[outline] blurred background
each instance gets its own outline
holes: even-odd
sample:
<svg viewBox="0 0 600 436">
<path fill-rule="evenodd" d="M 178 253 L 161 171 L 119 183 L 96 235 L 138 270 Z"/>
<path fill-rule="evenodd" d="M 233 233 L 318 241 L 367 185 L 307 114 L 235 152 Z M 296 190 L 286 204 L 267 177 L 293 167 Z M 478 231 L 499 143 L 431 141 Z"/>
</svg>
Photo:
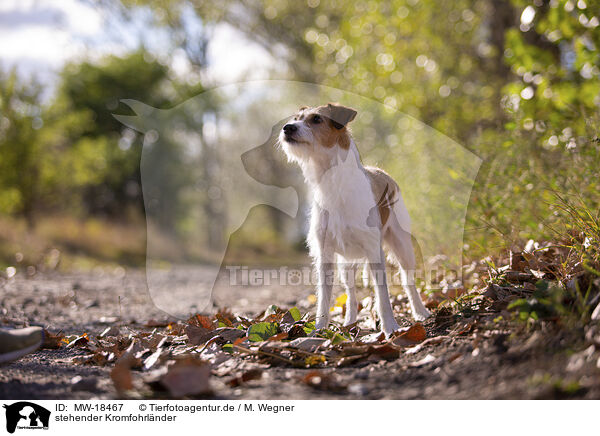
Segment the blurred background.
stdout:
<svg viewBox="0 0 600 436">
<path fill-rule="evenodd" d="M 483 160 L 468 202 L 464 238 L 464 256 L 478 258 L 520 245 L 528 239 L 551 239 L 570 231 L 572 219 L 561 204 L 575 204 L 580 212 L 596 214 L 599 206 L 600 122 L 600 4 L 589 0 L 483 0 L 303 1 L 97 0 L 4 0 L 0 5 L 0 266 L 8 276 L 19 270 L 32 274 L 41 269 L 85 269 L 104 264 L 132 267 L 145 265 L 147 232 L 140 166 L 145 134 L 115 119 L 112 115 L 134 116 L 135 110 L 120 100 L 132 99 L 160 109 L 170 109 L 213 88 L 236 82 L 260 79 L 284 79 L 320 84 L 365 96 L 422 122 Z M 282 214 L 267 206 L 252 210 L 228 253 L 230 261 L 274 262 L 306 256 L 302 229 L 296 224 L 282 225 Z M 186 256 L 200 263 L 216 260 L 228 241 L 227 217 L 238 213 L 230 202 L 214 203 L 215 191 L 200 186 L 194 213 L 205 235 L 185 246 Z M 388 133 L 368 151 L 375 163 L 385 162 L 389 147 L 409 145 L 415 138 Z M 170 219 L 188 214 L 158 214 L 154 225 L 168 229 L 184 240 L 192 221 Z M 191 200 L 175 188 L 193 183 L 179 172 L 172 195 L 166 194 L 168 210 L 186 210 Z M 229 157 L 205 140 L 204 161 L 217 170 Z M 159 159 L 168 159 L 190 138 L 176 137 L 162 143 Z M 285 177 L 282 160 L 266 160 L 266 172 Z M 210 111 L 216 119 L 225 110 L 220 99 L 209 99 Z M 210 132 L 197 130 L 200 138 Z"/>
</svg>

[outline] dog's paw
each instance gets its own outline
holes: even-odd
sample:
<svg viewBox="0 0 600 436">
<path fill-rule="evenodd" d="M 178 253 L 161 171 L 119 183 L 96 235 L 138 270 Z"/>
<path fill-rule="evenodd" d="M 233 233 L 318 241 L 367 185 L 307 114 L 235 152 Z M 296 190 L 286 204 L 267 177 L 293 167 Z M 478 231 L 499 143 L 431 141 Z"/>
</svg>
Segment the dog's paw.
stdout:
<svg viewBox="0 0 600 436">
<path fill-rule="evenodd" d="M 423 307 L 424 308 L 414 311 L 413 312 L 413 317 L 415 321 L 419 321 L 420 322 L 425 320 L 431 316 L 432 315 L 430 311 L 427 308 Z"/>
<path fill-rule="evenodd" d="M 400 325 L 398 324 L 394 321 L 393 323 L 388 323 L 384 328 L 383 326 L 380 333 L 384 334 L 386 339 L 388 339 L 392 336 L 393 336 L 395 332 L 400 331 L 401 329 Z"/>
</svg>

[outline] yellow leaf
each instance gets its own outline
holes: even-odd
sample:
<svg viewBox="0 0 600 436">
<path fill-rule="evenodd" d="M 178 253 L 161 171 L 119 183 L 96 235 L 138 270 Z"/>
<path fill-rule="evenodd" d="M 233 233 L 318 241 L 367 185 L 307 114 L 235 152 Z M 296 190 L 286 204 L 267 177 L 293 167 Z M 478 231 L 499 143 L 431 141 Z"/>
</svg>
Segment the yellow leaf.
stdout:
<svg viewBox="0 0 600 436">
<path fill-rule="evenodd" d="M 305 364 L 308 366 L 312 366 L 327 362 L 325 356 L 321 355 L 310 355 L 312 356 L 308 356 L 305 360 Z"/>
<path fill-rule="evenodd" d="M 335 305 L 336 306 L 341 307 L 343 308 L 346 303 L 347 299 L 347 295 L 346 294 L 342 294 L 336 298 Z"/>
</svg>

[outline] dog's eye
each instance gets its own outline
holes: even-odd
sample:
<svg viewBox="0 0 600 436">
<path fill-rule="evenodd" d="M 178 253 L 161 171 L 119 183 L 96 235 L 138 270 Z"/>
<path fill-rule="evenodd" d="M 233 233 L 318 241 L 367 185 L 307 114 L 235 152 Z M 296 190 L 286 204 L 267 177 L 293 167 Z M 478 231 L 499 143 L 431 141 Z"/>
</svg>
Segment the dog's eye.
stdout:
<svg viewBox="0 0 600 436">
<path fill-rule="evenodd" d="M 322 117 L 319 115 L 314 115 L 311 120 L 312 122 L 317 124 L 322 122 Z"/>
</svg>

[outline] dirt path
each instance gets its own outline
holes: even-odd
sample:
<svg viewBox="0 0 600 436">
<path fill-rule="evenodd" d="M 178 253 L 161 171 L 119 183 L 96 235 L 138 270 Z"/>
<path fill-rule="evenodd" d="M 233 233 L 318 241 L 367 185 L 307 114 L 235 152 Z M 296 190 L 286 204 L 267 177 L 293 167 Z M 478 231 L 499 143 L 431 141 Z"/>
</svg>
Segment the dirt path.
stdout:
<svg viewBox="0 0 600 436">
<path fill-rule="evenodd" d="M 343 398 L 388 399 L 600 398 L 600 371 L 595 360 L 582 353 L 584 344 L 579 337 L 570 337 L 563 334 L 509 336 L 504 332 L 491 332 L 487 335 L 468 334 L 453 336 L 441 345 L 431 344 L 412 354 L 404 354 L 392 361 L 377 359 L 363 361 L 357 366 L 323 371 L 335 373 L 335 385 L 316 389 L 300 381 L 309 370 L 274 367 L 267 370 L 262 378 L 235 388 L 227 386 L 221 378 L 213 376 L 211 381 L 216 398 L 251 399 L 305 399 L 312 398 L 339 399 Z M 0 289 L 0 326 L 42 325 L 53 332 L 62 330 L 66 335 L 87 333 L 96 336 L 109 326 L 122 325 L 124 329 L 139 330 L 150 321 L 162 321 L 171 317 L 155 306 L 147 291 L 144 272 L 119 269 L 85 273 L 36 275 L 30 279 L 20 275 L 3 283 Z M 114 398 L 116 394 L 109 376 L 110 368 L 72 364 L 71 359 L 81 353 L 77 348 L 55 350 L 41 350 L 13 363 L 0 367 L 0 399 L 73 399 Z M 220 305 L 230 307 L 234 313 L 254 314 L 271 304 L 286 306 L 297 305 L 304 310 L 309 310 L 307 299 L 311 289 L 255 289 L 239 287 L 229 293 L 221 292 L 217 297 Z M 429 337 L 447 334 L 432 318 L 425 325 Z M 175 281 L 186 282 L 184 276 Z"/>
</svg>

